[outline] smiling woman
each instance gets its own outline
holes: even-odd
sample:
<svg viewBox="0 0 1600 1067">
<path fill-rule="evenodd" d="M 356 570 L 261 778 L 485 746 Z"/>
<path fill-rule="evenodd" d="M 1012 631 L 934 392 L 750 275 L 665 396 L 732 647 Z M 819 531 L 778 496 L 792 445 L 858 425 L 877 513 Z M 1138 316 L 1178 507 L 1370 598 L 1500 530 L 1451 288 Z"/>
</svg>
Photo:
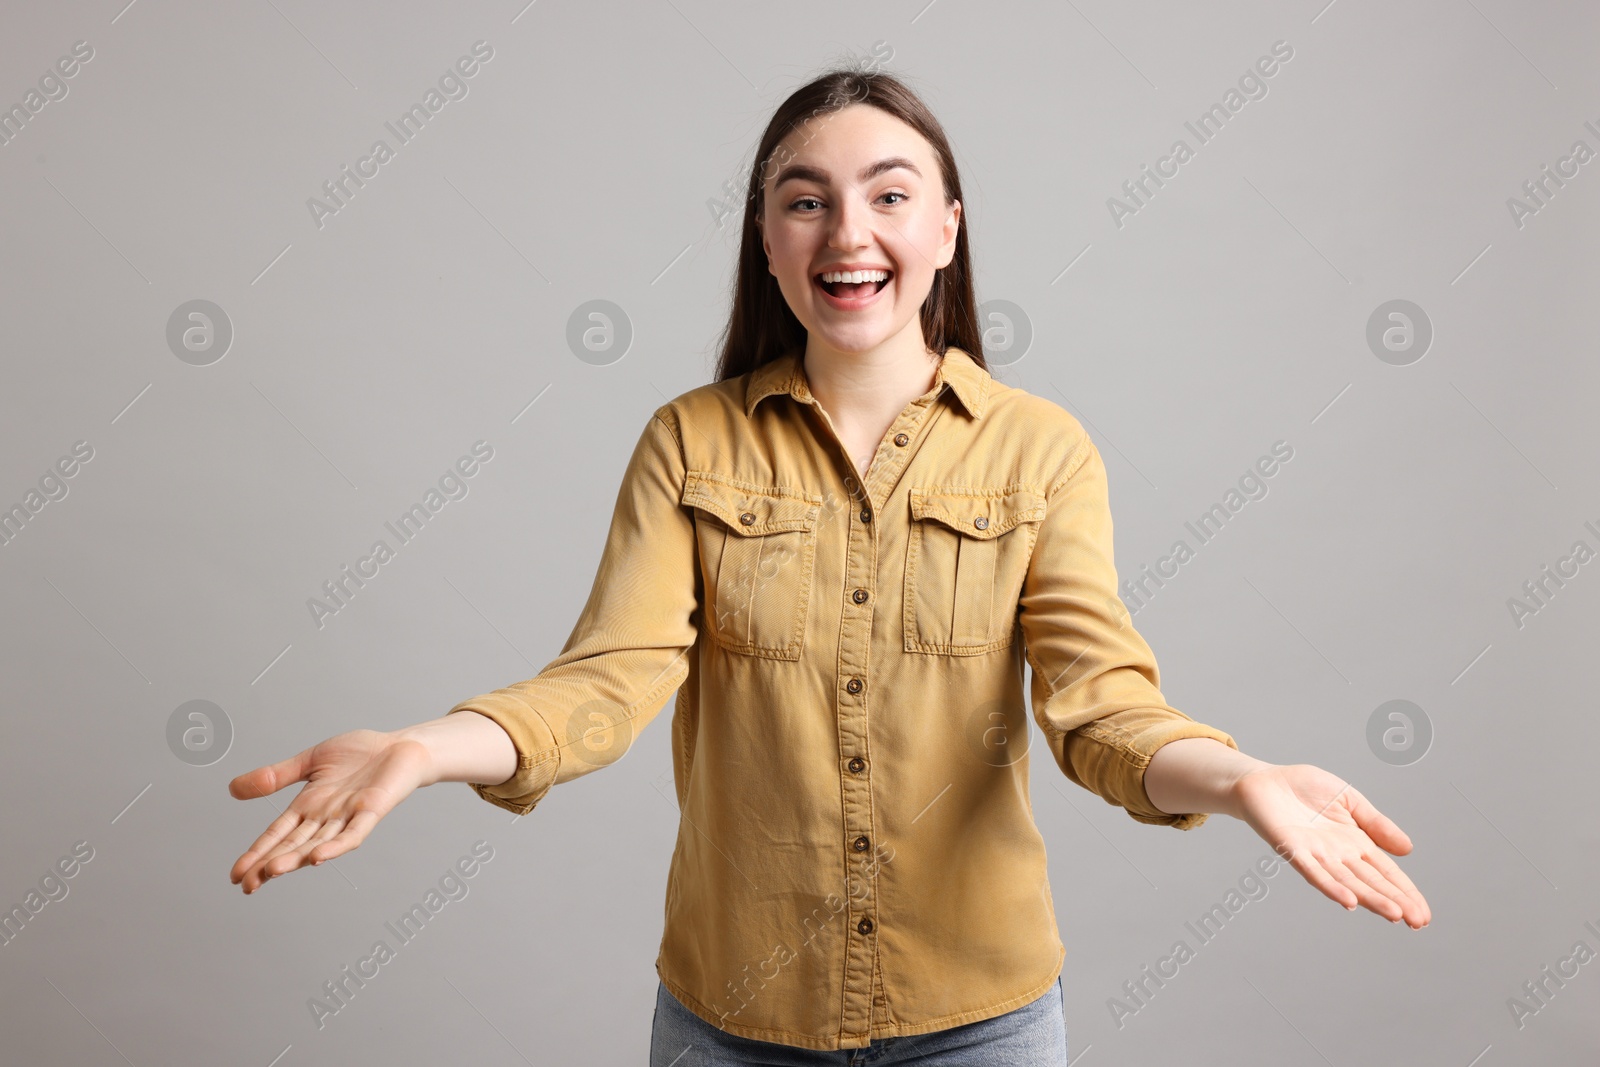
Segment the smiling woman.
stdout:
<svg viewBox="0 0 1600 1067">
<path fill-rule="evenodd" d="M 933 118 L 910 92 L 888 75 L 872 75 L 868 94 L 833 85 L 823 91 L 854 101 L 866 97 L 877 104 L 855 102 L 818 116 L 804 92 L 795 94 L 773 119 L 759 153 L 763 158 L 785 153 L 789 159 L 753 188 L 741 255 L 741 275 L 718 378 L 731 377 L 793 348 L 803 346 L 822 407 L 850 426 L 855 404 L 829 403 L 830 369 L 841 353 L 873 353 L 877 357 L 849 361 L 883 368 L 908 356 L 927 357 L 953 344 L 980 354 L 959 185 L 948 144 Z M 911 396 L 877 393 L 871 422 L 887 424 Z M 776 279 L 786 314 L 763 315 L 743 303 L 772 304 L 765 272 Z M 921 118 L 922 131 L 881 104 L 895 101 L 901 114 Z M 926 389 L 932 373 L 916 383 Z"/>
<path fill-rule="evenodd" d="M 388 733 L 356 730 L 233 780 L 233 796 L 248 799 L 301 780 L 309 785 L 233 867 L 232 878 L 251 893 L 272 877 L 343 855 L 415 787 L 453 780 L 502 809 L 528 815 L 555 787 L 616 764 L 676 690 L 671 749 L 680 820 L 667 880 L 651 1064 L 739 1064 L 1068 1064 L 1061 970 L 1066 957 L 1052 902 L 1044 840 L 1032 816 L 1027 746 L 1028 710 L 1044 735 L 1046 766 L 1142 823 L 1191 831 L 1216 812 L 1244 820 L 1326 897 L 1419 928 L 1430 918 L 1426 902 L 1386 853 L 1405 854 L 1411 841 L 1347 782 L 1313 765 L 1273 765 L 1242 754 L 1232 736 L 1167 704 L 1153 653 L 1117 597 L 1107 471 L 1092 437 L 1065 408 L 993 378 L 983 356 L 958 169 L 944 130 L 906 83 L 878 71 L 834 70 L 794 91 L 775 111 L 754 152 L 730 313 L 716 379 L 659 405 L 641 431 L 624 474 L 591 593 L 563 649 L 537 675 L 459 702 L 441 718 Z"/>
</svg>

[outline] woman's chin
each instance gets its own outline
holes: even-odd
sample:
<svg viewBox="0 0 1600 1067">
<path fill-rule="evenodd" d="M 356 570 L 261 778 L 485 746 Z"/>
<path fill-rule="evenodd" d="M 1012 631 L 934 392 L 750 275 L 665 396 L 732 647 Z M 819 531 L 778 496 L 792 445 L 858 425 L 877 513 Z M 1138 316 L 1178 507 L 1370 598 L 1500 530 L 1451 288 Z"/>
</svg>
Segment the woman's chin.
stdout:
<svg viewBox="0 0 1600 1067">
<path fill-rule="evenodd" d="M 839 352 L 857 354 L 871 351 L 898 334 L 905 326 L 883 321 L 843 324 L 825 321 L 811 325 L 808 329 L 809 338 Z"/>
<path fill-rule="evenodd" d="M 878 347 L 889 335 L 885 333 L 866 336 L 852 330 L 847 337 L 828 333 L 810 333 L 813 342 L 819 342 L 827 348 L 848 355 L 862 355 Z"/>
</svg>

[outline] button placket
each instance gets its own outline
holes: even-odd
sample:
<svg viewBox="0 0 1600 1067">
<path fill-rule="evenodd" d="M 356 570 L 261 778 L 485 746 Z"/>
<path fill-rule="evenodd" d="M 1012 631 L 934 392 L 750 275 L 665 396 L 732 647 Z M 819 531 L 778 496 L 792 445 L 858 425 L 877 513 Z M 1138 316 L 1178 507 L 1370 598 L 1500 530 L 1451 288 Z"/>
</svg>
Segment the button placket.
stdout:
<svg viewBox="0 0 1600 1067">
<path fill-rule="evenodd" d="M 892 428 L 894 449 L 879 448 L 860 487 L 864 497 L 860 511 L 849 518 L 845 587 L 848 591 L 841 630 L 836 677 L 847 680 L 842 688 L 849 696 L 836 699 L 841 751 L 860 753 L 868 752 L 869 695 L 866 690 L 873 604 L 871 593 L 878 576 L 878 543 L 871 520 L 901 477 L 915 450 L 910 447 L 921 424 L 940 415 L 936 389 L 931 395 L 911 402 Z M 846 766 L 850 773 L 843 778 L 844 828 L 848 845 L 844 858 L 847 898 L 856 917 L 853 926 L 856 936 L 846 937 L 843 983 L 844 1008 L 841 1031 L 846 1036 L 866 1043 L 870 1032 L 877 951 L 872 936 L 875 926 L 877 872 L 857 857 L 871 848 L 872 798 L 866 760 L 855 754 Z M 853 479 L 856 475 L 854 465 L 836 433 L 832 433 L 838 454 Z M 819 409 L 831 433 L 831 422 Z"/>
<path fill-rule="evenodd" d="M 872 516 L 877 507 L 872 489 L 899 456 L 878 455 L 871 464 L 866 485 L 858 479 L 848 483 L 859 496 L 859 510 L 846 513 L 848 526 L 844 616 L 838 658 L 838 678 L 844 681 L 837 707 L 841 753 L 851 756 L 842 779 L 845 849 L 841 858 L 850 917 L 845 940 L 843 1032 L 865 1043 L 872 1023 L 872 994 L 877 954 L 872 937 L 876 879 L 857 858 L 864 844 L 869 847 L 873 816 L 870 776 L 866 775 L 870 710 L 867 685 L 877 565 L 877 538 Z"/>
</svg>

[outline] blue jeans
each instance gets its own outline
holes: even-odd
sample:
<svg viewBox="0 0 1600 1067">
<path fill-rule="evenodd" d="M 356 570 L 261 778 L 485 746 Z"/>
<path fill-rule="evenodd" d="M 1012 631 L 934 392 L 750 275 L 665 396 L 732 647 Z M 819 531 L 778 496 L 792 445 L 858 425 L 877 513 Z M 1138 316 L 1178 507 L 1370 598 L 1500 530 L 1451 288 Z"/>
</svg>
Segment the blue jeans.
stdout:
<svg viewBox="0 0 1600 1067">
<path fill-rule="evenodd" d="M 820 1051 L 749 1039 L 726 1033 L 692 1013 L 659 982 L 651 1040 L 650 1067 L 846 1067 L 868 1063 L 880 1067 L 909 1064 L 919 1067 L 1011 1067 L 1066 1067 L 1068 1062 L 1062 986 L 1059 977 L 1053 987 L 1031 1003 L 996 1017 L 924 1034 L 875 1040 L 866 1048 Z"/>
</svg>

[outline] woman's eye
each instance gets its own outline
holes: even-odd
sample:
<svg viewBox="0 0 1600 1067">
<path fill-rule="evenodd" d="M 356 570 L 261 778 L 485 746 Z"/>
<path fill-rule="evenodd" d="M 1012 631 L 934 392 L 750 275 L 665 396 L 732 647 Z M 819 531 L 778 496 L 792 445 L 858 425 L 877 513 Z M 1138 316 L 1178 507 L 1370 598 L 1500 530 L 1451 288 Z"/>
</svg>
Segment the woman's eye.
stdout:
<svg viewBox="0 0 1600 1067">
<path fill-rule="evenodd" d="M 789 210 L 806 210 L 805 205 L 817 205 L 821 203 L 818 198 L 810 197 L 802 197 L 792 202 Z M 888 197 L 895 197 L 900 198 L 887 206 L 895 206 L 909 198 L 908 194 L 897 191 L 891 191 L 880 195 L 880 202 Z"/>
</svg>

